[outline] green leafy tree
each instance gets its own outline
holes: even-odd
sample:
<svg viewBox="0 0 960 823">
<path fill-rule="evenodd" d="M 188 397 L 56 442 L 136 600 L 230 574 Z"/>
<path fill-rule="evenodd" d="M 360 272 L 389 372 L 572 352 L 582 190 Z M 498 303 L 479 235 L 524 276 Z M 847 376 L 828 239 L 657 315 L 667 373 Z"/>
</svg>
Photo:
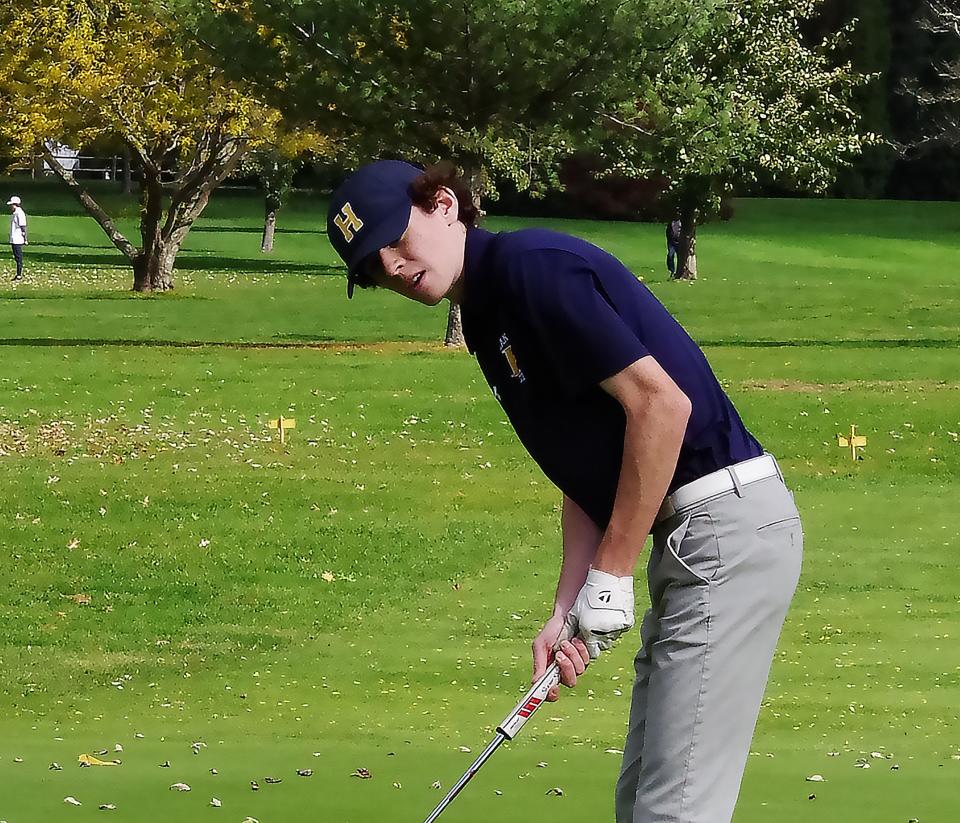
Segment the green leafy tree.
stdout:
<svg viewBox="0 0 960 823">
<path fill-rule="evenodd" d="M 282 208 L 292 189 L 296 165 L 292 159 L 270 152 L 257 155 L 256 160 L 259 170 L 259 178 L 264 197 L 264 225 L 261 243 L 261 251 L 267 253 L 273 251 L 278 211 Z"/>
<path fill-rule="evenodd" d="M 347 14 L 341 1 L 319 0 L 181 0 L 196 16 L 201 39 L 218 52 L 223 68 L 258 85 L 261 93 L 289 116 L 300 116 L 326 134 L 339 135 L 338 148 L 347 160 L 360 161 L 387 154 L 427 162 L 449 158 L 468 176 L 478 197 L 496 197 L 495 180 L 508 178 L 520 189 L 542 190 L 556 183 L 556 160 L 571 151 L 584 133 L 633 87 L 635 76 L 678 27 L 696 0 L 568 0 L 561 2 L 525 2 L 521 0 L 476 0 L 455 4 L 433 0 L 392 0 L 354 3 Z M 447 342 L 459 342 L 459 311 L 452 307 Z"/>
<path fill-rule="evenodd" d="M 837 51 L 850 27 L 811 46 L 805 42 L 801 25 L 815 13 L 822 0 L 732 0 L 701 4 L 704 13 L 691 18 L 681 38 L 665 53 L 661 69 L 647 77 L 638 77 L 637 94 L 609 112 L 608 122 L 617 123 L 613 147 L 607 137 L 607 151 L 616 158 L 613 168 L 642 176 L 664 175 L 672 181 L 667 196 L 683 223 L 678 278 L 696 279 L 696 226 L 703 217 L 717 212 L 722 195 L 767 180 L 822 193 L 833 180 L 839 168 L 877 138 L 859 131 L 860 116 L 853 105 L 854 92 L 871 79 L 837 59 Z"/>
<path fill-rule="evenodd" d="M 184 239 L 213 192 L 250 148 L 274 137 L 282 125 L 279 111 L 261 102 L 244 84 L 229 80 L 186 46 L 179 20 L 158 3 L 123 0 L 26 0 L 0 7 L 0 104 L 5 112 L 0 129 L 26 153 L 37 147 L 46 161 L 132 265 L 135 291 L 172 289 L 174 263 Z M 48 147 L 50 141 L 80 147 L 109 140 L 126 147 L 139 169 L 140 201 L 139 245 L 128 239 L 90 193 L 61 165 Z"/>
<path fill-rule="evenodd" d="M 327 143 L 323 137 L 310 129 L 290 128 L 274 140 L 263 141 L 244 158 L 238 169 L 237 175 L 256 178 L 264 197 L 264 224 L 261 240 L 261 252 L 268 253 L 273 251 L 277 220 L 277 214 L 286 202 L 292 190 L 294 175 L 304 160 L 315 157 L 322 157 Z"/>
<path fill-rule="evenodd" d="M 928 52 L 934 56 L 924 71 L 907 79 L 903 88 L 916 103 L 920 111 L 919 123 L 915 135 L 902 146 L 906 153 L 915 153 L 941 147 L 960 148 L 960 4 L 946 0 L 924 0 L 915 26 L 928 42 Z"/>
</svg>

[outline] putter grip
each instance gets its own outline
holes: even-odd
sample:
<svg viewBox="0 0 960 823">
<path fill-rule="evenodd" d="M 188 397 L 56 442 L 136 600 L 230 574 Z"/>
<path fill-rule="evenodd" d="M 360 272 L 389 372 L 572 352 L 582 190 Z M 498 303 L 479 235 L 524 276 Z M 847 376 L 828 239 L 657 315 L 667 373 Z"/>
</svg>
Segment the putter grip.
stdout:
<svg viewBox="0 0 960 823">
<path fill-rule="evenodd" d="M 544 674 L 531 688 L 511 712 L 498 727 L 497 731 L 507 739 L 512 740 L 527 721 L 531 717 L 544 701 L 549 690 L 560 682 L 559 668 L 556 663 L 552 663 L 547 669 Z"/>
</svg>

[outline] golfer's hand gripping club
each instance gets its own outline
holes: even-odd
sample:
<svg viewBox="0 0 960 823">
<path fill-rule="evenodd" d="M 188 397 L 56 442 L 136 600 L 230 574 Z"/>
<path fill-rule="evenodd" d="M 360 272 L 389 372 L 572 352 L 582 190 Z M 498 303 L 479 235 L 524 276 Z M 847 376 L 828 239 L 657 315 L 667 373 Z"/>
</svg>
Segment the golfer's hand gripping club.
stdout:
<svg viewBox="0 0 960 823">
<path fill-rule="evenodd" d="M 634 625 L 634 606 L 633 577 L 620 577 L 591 568 L 573 606 L 567 614 L 562 637 L 567 640 L 579 635 L 586 646 L 591 660 L 596 659 L 602 651 L 609 650 L 617 639 Z"/>
<path fill-rule="evenodd" d="M 503 741 L 513 739 L 527 721 L 545 701 L 549 690 L 560 682 L 560 674 L 558 664 L 552 663 L 541 677 L 531 688 L 497 728 L 497 735 L 426 819 L 424 823 L 433 823 L 472 778 Z"/>
</svg>

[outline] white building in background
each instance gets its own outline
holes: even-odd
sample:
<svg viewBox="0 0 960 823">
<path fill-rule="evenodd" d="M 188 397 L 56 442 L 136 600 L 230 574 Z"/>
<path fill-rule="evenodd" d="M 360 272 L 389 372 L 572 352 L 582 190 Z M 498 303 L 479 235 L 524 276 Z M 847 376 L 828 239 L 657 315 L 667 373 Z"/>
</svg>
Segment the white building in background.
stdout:
<svg viewBox="0 0 960 823">
<path fill-rule="evenodd" d="M 50 152 L 65 170 L 72 173 L 78 165 L 80 152 L 66 145 L 57 143 L 54 141 L 46 141 L 45 145 Z M 43 174 L 53 174 L 53 170 L 45 160 L 43 166 Z"/>
</svg>

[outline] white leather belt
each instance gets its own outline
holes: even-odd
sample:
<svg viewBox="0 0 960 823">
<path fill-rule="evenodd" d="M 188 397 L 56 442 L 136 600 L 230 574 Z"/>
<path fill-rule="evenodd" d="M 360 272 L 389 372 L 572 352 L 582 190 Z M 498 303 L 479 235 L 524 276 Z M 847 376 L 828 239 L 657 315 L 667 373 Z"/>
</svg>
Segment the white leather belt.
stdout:
<svg viewBox="0 0 960 823">
<path fill-rule="evenodd" d="M 657 522 L 670 517 L 678 512 L 734 490 L 738 487 L 776 476 L 783 478 L 775 459 L 770 453 L 744 461 L 706 475 L 677 489 L 665 499 L 656 518 Z"/>
</svg>

